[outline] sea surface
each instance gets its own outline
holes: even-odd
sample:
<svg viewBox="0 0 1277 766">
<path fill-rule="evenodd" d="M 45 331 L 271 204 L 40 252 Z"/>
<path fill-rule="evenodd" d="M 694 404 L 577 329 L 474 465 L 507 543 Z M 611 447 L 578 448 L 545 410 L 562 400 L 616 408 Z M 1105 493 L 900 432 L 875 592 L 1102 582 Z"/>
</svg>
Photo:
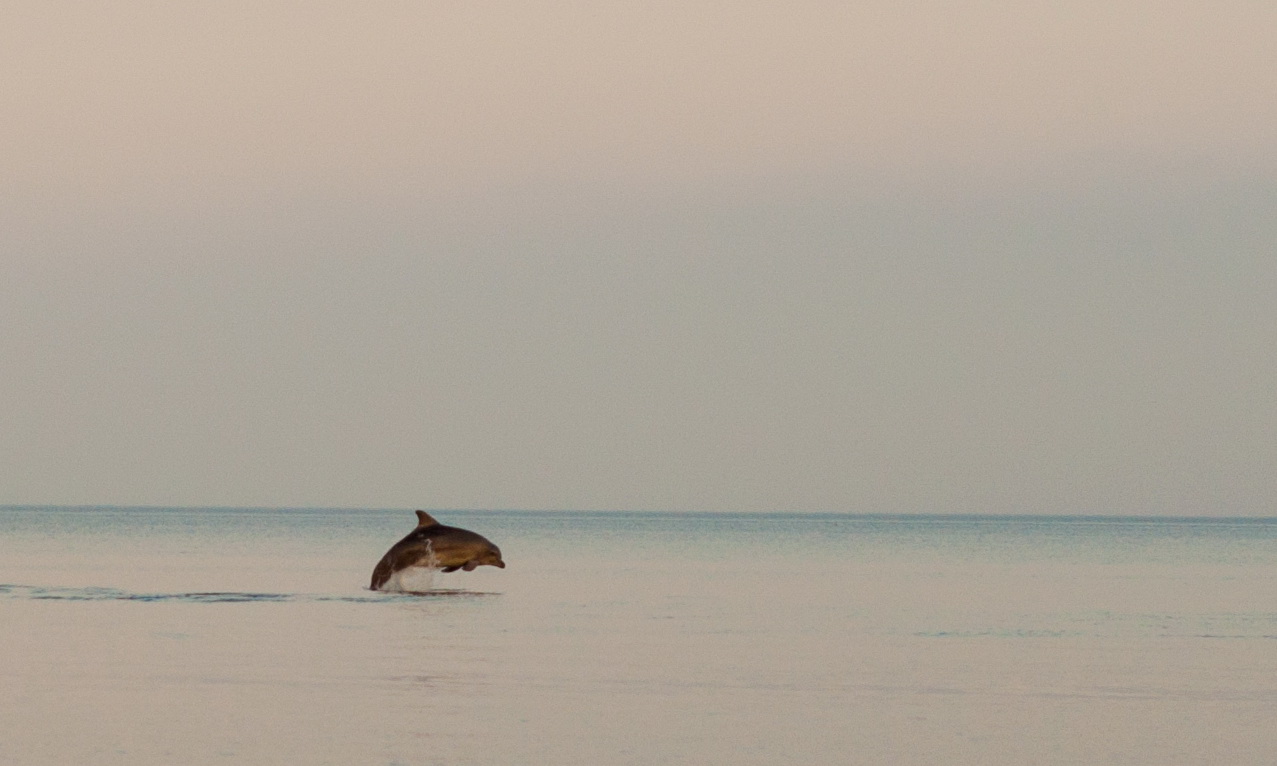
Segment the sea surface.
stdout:
<svg viewBox="0 0 1277 766">
<path fill-rule="evenodd" d="M 376 560 L 416 524 L 410 509 L 386 510 L 0 507 L 0 764 L 893 764 L 1277 764 L 1277 519 L 1193 519 L 432 511 L 441 522 L 478 531 L 500 545 L 508 567 L 427 576 L 424 596 L 366 590 Z"/>
</svg>

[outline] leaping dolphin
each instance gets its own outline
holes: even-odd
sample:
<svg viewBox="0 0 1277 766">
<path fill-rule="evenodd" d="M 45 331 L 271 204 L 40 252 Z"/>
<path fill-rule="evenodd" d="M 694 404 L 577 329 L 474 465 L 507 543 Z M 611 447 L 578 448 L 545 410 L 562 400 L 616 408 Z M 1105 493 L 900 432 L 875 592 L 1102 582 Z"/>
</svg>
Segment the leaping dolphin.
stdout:
<svg viewBox="0 0 1277 766">
<path fill-rule="evenodd" d="M 471 571 L 482 564 L 505 568 L 499 548 L 481 535 L 464 529 L 443 525 L 424 511 L 417 509 L 418 527 L 389 549 L 376 566 L 372 574 L 370 588 L 377 591 L 396 573 L 412 567 L 442 568 L 445 573 L 461 569 Z"/>
</svg>

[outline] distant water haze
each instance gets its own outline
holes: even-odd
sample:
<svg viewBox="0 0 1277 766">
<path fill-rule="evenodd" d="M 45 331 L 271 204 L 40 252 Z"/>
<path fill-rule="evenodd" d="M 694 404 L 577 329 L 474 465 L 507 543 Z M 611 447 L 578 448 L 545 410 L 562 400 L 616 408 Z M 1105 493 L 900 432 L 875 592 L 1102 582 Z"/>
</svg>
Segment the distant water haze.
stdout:
<svg viewBox="0 0 1277 766">
<path fill-rule="evenodd" d="M 459 5 L 222 3 L 202 9 L 125 1 L 95 8 L 20 1 L 0 13 L 0 64 L 8 83 L 0 137 L 0 503 L 1100 514 L 1273 515 L 1277 465 L 1277 301 L 1277 46 L 1277 8 L 1254 2 L 1096 3 L 1007 8 L 985 3 L 618 4 L 484 3 Z"/>
</svg>

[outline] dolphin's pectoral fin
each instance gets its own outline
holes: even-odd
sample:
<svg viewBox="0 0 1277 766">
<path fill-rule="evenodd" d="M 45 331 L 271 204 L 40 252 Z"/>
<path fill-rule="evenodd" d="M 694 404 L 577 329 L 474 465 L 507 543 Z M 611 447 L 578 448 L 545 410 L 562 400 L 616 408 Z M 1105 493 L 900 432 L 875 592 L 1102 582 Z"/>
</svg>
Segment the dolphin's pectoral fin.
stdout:
<svg viewBox="0 0 1277 766">
<path fill-rule="evenodd" d="M 442 572 L 448 573 L 453 572 L 460 568 L 459 564 L 458 566 L 453 566 L 447 567 L 442 569 Z"/>
<path fill-rule="evenodd" d="M 479 567 L 479 562 L 475 560 L 467 561 L 463 566 L 464 571 L 473 571 L 478 565 Z"/>
</svg>

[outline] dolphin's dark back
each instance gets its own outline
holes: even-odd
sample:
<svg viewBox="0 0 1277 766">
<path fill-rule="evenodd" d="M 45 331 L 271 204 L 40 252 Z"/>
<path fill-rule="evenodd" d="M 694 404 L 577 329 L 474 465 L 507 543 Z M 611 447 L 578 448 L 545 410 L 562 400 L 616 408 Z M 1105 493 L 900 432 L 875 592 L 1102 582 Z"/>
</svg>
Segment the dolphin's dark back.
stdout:
<svg viewBox="0 0 1277 766">
<path fill-rule="evenodd" d="M 487 542 L 486 538 L 469 530 L 440 524 L 435 524 L 428 527 L 419 527 L 415 529 L 393 546 L 392 550 L 402 545 L 409 545 L 437 538 L 466 539 L 477 542 L 482 541 Z"/>
</svg>

